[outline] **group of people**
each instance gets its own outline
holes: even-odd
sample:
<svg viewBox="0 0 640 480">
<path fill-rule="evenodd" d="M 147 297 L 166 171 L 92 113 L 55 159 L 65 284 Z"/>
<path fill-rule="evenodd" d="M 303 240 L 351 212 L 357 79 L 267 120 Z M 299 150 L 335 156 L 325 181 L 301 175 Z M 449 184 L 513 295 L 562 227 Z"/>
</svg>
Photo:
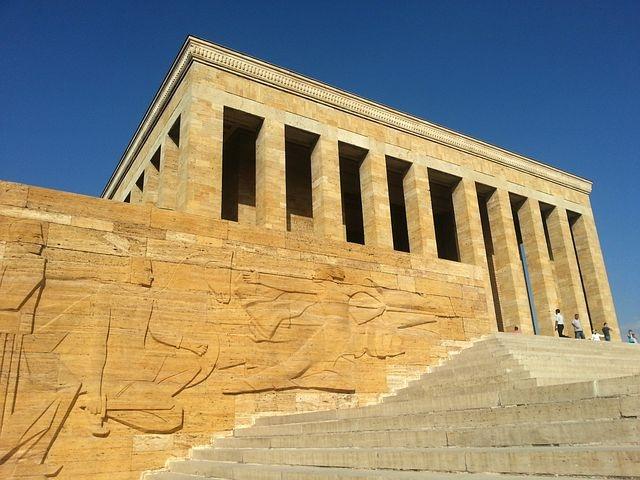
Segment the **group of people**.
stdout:
<svg viewBox="0 0 640 480">
<path fill-rule="evenodd" d="M 611 341 L 611 329 L 605 321 L 602 330 L 602 334 L 599 333 L 595 328 L 591 336 L 591 341 L 601 341 L 601 337 L 607 341 Z M 555 314 L 555 329 L 561 338 L 568 338 L 568 336 L 564 335 L 565 321 L 560 309 L 556 309 Z M 579 315 L 577 312 L 571 322 L 574 332 L 575 339 L 585 339 L 584 331 L 580 321 Z"/>
</svg>

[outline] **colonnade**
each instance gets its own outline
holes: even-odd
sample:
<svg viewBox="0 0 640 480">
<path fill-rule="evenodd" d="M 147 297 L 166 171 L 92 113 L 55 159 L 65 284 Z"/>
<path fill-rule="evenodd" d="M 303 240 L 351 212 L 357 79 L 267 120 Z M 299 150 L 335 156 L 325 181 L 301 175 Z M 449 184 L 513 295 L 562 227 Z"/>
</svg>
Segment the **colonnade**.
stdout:
<svg viewBox="0 0 640 480">
<path fill-rule="evenodd" d="M 481 186 L 487 193 L 479 196 L 477 179 L 461 177 L 452 188 L 452 195 L 459 260 L 485 269 L 488 312 L 494 314 L 507 332 L 517 326 L 524 333 L 533 333 L 532 311 L 537 319 L 537 334 L 554 335 L 553 315 L 556 308 L 562 309 L 569 332 L 573 314 L 578 312 L 587 335 L 591 324 L 600 331 L 605 321 L 615 332 L 619 329 L 595 226 L 590 210 L 573 216 L 561 205 L 543 204 L 534 197 L 521 198 L 517 207 L 508 189 L 494 186 Z M 159 206 L 220 219 L 222 206 L 222 178 L 224 131 L 224 107 L 194 92 L 183 106 L 169 133 L 163 139 L 159 150 L 144 169 L 144 184 L 132 188 L 127 200 L 152 202 Z M 286 185 L 285 124 L 281 119 L 265 117 L 257 134 L 255 149 L 255 225 L 286 231 L 287 202 Z M 345 239 L 340 184 L 340 161 L 338 129 L 322 124 L 310 156 L 312 197 L 313 231 L 317 237 L 339 241 Z M 387 179 L 387 151 L 384 143 L 369 138 L 367 153 L 360 165 L 360 183 L 365 245 L 393 249 L 392 225 Z M 410 154 L 402 159 L 411 165 L 403 176 L 404 203 L 411 255 L 437 256 L 436 236 L 431 201 L 428 163 Z M 488 224 L 483 227 L 481 208 L 486 209 Z"/>
</svg>

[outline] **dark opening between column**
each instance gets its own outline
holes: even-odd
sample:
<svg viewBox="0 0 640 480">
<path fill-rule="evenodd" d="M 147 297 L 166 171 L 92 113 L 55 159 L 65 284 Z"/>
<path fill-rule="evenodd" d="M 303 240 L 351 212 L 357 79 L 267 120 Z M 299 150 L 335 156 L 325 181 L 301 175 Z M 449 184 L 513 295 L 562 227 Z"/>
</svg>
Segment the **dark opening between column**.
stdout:
<svg viewBox="0 0 640 480">
<path fill-rule="evenodd" d="M 179 116 L 174 123 L 170 129 L 168 133 L 169 138 L 173 141 L 176 146 L 179 147 L 180 145 L 180 129 L 181 121 L 180 116 Z"/>
<path fill-rule="evenodd" d="M 313 233 L 313 226 L 312 184 L 311 173 L 311 155 L 319 136 L 290 126 L 285 126 L 286 192 L 286 219 L 288 231 L 301 231 Z"/>
<path fill-rule="evenodd" d="M 136 182 L 136 186 L 140 193 L 143 193 L 144 191 L 145 175 L 144 171 L 143 171 Z"/>
<path fill-rule="evenodd" d="M 348 242 L 364 244 L 364 227 L 362 206 L 360 176 L 360 166 L 368 152 L 364 149 L 345 143 L 339 142 L 340 183 L 341 189 L 342 211 L 343 223 L 345 230 L 345 237 Z"/>
<path fill-rule="evenodd" d="M 546 204 L 542 202 L 539 202 L 540 208 L 541 217 L 542 219 L 545 238 L 548 253 L 550 261 L 554 260 L 549 231 L 548 226 L 548 218 L 550 214 L 554 208 L 552 205 Z"/>
<path fill-rule="evenodd" d="M 155 171 L 159 173 L 161 166 L 161 147 L 158 147 L 158 148 L 150 160 L 150 164 L 152 165 L 155 170 Z"/>
<path fill-rule="evenodd" d="M 405 161 L 391 157 L 386 157 L 387 177 L 393 240 L 394 249 L 398 251 L 410 252 L 409 238 L 406 212 L 406 208 L 403 183 L 405 175 L 409 171 L 411 164 Z"/>
<path fill-rule="evenodd" d="M 460 261 L 453 202 L 453 191 L 460 178 L 432 169 L 428 169 L 429 182 L 438 257 L 444 259 L 455 261 Z"/>
<path fill-rule="evenodd" d="M 483 235 L 486 256 L 495 313 L 498 331 L 503 332 L 504 328 L 495 270 L 495 252 L 492 239 L 488 211 L 487 202 L 495 190 L 494 188 L 480 184 L 476 184 L 477 195 Z"/>
<path fill-rule="evenodd" d="M 222 210 L 221 215 L 223 219 L 246 223 L 255 224 L 256 141 L 258 133 L 262 124 L 262 118 L 230 108 L 224 108 L 222 187 Z"/>
</svg>

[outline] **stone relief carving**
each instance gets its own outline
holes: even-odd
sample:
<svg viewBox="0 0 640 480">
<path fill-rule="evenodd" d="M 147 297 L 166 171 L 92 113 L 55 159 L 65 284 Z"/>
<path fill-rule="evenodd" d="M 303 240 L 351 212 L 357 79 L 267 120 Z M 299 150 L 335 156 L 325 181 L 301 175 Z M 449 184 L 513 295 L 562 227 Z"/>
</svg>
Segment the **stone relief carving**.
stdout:
<svg viewBox="0 0 640 480">
<path fill-rule="evenodd" d="M 175 334 L 176 329 L 162 325 L 167 319 L 156 308 L 150 267 L 143 262 L 139 271 L 148 273 L 134 276 L 138 285 L 127 291 L 108 291 L 114 287 L 104 285 L 84 296 L 59 315 L 41 325 L 35 325 L 36 312 L 46 281 L 46 260 L 42 257 L 43 243 L 40 237 L 40 243 L 11 243 L 9 252 L 5 247 L 0 272 L 0 472 L 16 476 L 22 471 L 49 477 L 57 475 L 62 466 L 45 464 L 47 454 L 75 405 L 84 412 L 88 428 L 95 437 L 104 437 L 109 434 L 108 421 L 112 420 L 144 433 L 170 433 L 182 429 L 184 412 L 176 397 L 182 391 L 200 384 L 210 376 L 216 366 L 219 350 L 217 337 L 207 345 L 190 340 L 188 334 Z M 114 345 L 120 356 L 113 354 L 113 331 L 127 323 L 126 360 L 139 367 L 123 378 L 123 368 L 111 368 L 110 362 L 122 361 L 123 345 Z M 135 295 L 137 306 L 133 315 L 121 308 L 119 294 Z M 82 310 L 83 305 L 88 309 L 90 322 L 76 318 L 76 310 Z"/>
<path fill-rule="evenodd" d="M 137 285 L 132 287 L 119 286 L 114 290 L 102 289 L 91 296 L 91 314 L 94 319 L 92 335 L 99 338 L 98 342 L 89 342 L 93 352 L 103 352 L 97 355 L 93 354 L 93 365 L 89 372 L 84 373 L 88 386 L 84 391 L 79 403 L 90 416 L 94 436 L 106 436 L 109 432 L 106 422 L 113 420 L 144 433 L 171 433 L 182 428 L 184 413 L 176 397 L 184 390 L 199 385 L 211 375 L 217 364 L 219 352 L 218 336 L 211 336 L 209 344 L 192 340 L 188 332 L 183 332 L 172 323 L 171 312 L 162 312 L 158 307 L 165 289 L 153 289 L 153 272 L 150 260 L 132 259 L 133 271 L 131 277 Z M 137 367 L 134 375 L 123 378 L 118 363 L 123 358 L 113 357 L 112 350 L 127 351 L 126 361 Z M 136 305 L 117 305 L 125 297 L 133 297 Z M 119 340 L 113 339 L 111 333 L 113 329 L 127 332 Z M 75 369 L 73 354 L 68 364 L 68 369 Z"/>
<path fill-rule="evenodd" d="M 300 388 L 306 388 L 342 392 L 354 392 L 353 375 L 349 371 L 353 361 L 366 355 L 373 358 L 383 359 L 404 354 L 397 330 L 436 322 L 438 317 L 455 315 L 450 305 L 439 305 L 419 294 L 381 287 L 372 282 L 369 288 L 346 283 L 344 271 L 338 267 L 320 267 L 312 280 L 261 274 L 256 272 L 244 273 L 236 292 L 250 319 L 250 337 L 255 342 L 287 342 L 278 335 L 283 328 L 289 329 L 294 325 L 315 327 L 315 332 L 311 334 L 301 347 L 284 362 L 264 369 L 243 379 L 240 385 L 229 387 L 223 392 L 231 394 Z"/>
<path fill-rule="evenodd" d="M 80 391 L 80 384 L 60 384 L 46 362 L 29 362 L 31 355 L 49 351 L 61 339 L 61 335 L 49 335 L 35 329 L 35 316 L 46 281 L 46 261 L 41 255 L 44 245 L 43 232 L 40 223 L 20 221 L 5 225 L 15 242 L 5 246 L 3 259 L 0 265 L 0 474 L 13 475 L 27 469 L 29 474 L 54 475 L 60 470 L 60 466 L 44 464 L 46 456 L 68 415 Z"/>
<path fill-rule="evenodd" d="M 123 281 L 105 280 L 94 274 L 78 279 L 60 269 L 59 263 L 49 274 L 45 233 L 40 222 L 19 222 L 0 225 L 0 446 L 0 475 L 11 476 L 23 471 L 46 477 L 56 476 L 62 467 L 46 460 L 69 417 L 91 437 L 104 438 L 112 433 L 115 423 L 144 434 L 169 434 L 183 429 L 186 412 L 179 394 L 211 380 L 222 383 L 217 392 L 228 395 L 296 389 L 354 393 L 359 362 L 384 360 L 406 354 L 402 339 L 405 330 L 459 316 L 447 297 L 433 297 L 380 285 L 371 280 L 349 281 L 342 267 L 319 266 L 311 278 L 235 269 L 233 251 L 214 260 L 199 253 L 178 259 L 165 259 L 156 273 L 155 261 L 142 257 L 121 257 L 128 269 Z M 186 302 L 189 306 L 184 313 L 180 291 L 198 293 Z M 236 329 L 235 337 L 247 341 L 240 346 L 231 344 L 229 329 Z M 244 317 L 217 324 L 229 315 Z M 61 292 L 73 292 L 70 297 L 58 298 Z M 269 363 L 269 350 L 278 360 Z M 262 357 L 251 345 L 262 348 Z"/>
</svg>

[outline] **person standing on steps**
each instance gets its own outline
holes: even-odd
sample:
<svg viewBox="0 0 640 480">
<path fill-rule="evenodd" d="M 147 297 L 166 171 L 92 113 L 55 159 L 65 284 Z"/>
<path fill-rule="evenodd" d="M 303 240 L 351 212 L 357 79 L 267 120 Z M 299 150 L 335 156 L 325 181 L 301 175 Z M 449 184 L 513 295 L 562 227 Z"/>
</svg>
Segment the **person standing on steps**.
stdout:
<svg viewBox="0 0 640 480">
<path fill-rule="evenodd" d="M 602 330 L 604 337 L 605 341 L 611 341 L 611 328 L 609 327 L 607 322 L 605 322 L 603 326 Z"/>
<path fill-rule="evenodd" d="M 576 339 L 585 339 L 585 337 L 583 329 L 581 325 L 578 313 L 576 313 L 573 320 L 572 321 L 572 325 L 574 329 L 574 334 Z"/>
<path fill-rule="evenodd" d="M 560 314 L 560 309 L 556 309 L 555 312 L 555 330 L 558 331 L 559 337 L 566 338 L 568 338 L 568 336 L 564 335 L 563 332 L 565 324 L 564 323 L 564 319 L 561 313 Z"/>
<path fill-rule="evenodd" d="M 638 344 L 637 339 L 632 329 L 628 330 L 627 338 L 627 342 L 633 344 Z"/>
</svg>

